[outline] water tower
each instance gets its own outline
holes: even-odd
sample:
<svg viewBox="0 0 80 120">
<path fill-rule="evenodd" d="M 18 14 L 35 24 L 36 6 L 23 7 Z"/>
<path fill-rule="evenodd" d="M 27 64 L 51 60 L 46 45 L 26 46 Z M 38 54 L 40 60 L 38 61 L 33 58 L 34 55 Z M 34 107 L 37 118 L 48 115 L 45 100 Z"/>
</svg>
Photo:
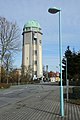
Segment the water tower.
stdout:
<svg viewBox="0 0 80 120">
<path fill-rule="evenodd" d="M 42 65 L 42 34 L 40 25 L 37 21 L 33 20 L 29 21 L 24 25 L 23 31 L 23 35 L 22 33 L 23 37 L 23 41 L 22 54 L 22 65 L 26 67 L 28 70 L 28 66 L 30 66 L 32 69 L 32 76 L 34 77 L 41 78 L 43 76 Z"/>
</svg>

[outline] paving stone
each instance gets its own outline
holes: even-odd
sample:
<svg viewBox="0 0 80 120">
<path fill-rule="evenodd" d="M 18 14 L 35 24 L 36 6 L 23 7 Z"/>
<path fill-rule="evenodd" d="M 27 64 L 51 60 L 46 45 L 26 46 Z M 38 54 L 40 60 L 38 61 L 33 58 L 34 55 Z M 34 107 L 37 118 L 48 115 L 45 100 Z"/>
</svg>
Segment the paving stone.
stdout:
<svg viewBox="0 0 80 120">
<path fill-rule="evenodd" d="M 26 98 L 21 101 L 18 102 L 10 105 L 8 105 L 2 108 L 2 110 L 0 112 L 0 120 L 80 120 L 80 106 L 73 104 L 71 104 L 64 102 L 64 110 L 65 114 L 63 118 L 60 115 L 60 108 L 59 89 L 55 90 L 57 91 L 49 90 L 51 91 L 45 91 L 36 93 L 28 98 L 28 99 Z"/>
</svg>

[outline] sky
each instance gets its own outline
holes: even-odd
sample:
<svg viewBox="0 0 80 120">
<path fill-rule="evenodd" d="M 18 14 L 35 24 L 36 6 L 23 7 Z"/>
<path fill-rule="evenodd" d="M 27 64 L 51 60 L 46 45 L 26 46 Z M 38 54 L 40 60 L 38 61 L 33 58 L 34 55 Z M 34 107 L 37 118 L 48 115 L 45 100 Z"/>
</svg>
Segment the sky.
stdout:
<svg viewBox="0 0 80 120">
<path fill-rule="evenodd" d="M 49 13 L 48 14 L 48 9 L 54 7 L 61 9 L 61 31 L 62 49 L 62 55 L 63 57 L 66 50 L 68 45 L 69 45 L 71 50 L 75 49 L 76 52 L 80 50 L 80 0 L 0 0 L 0 16 L 5 17 L 8 21 L 12 22 L 16 21 L 19 27 L 20 27 L 21 37 L 21 44 L 22 42 L 22 32 L 24 24 L 25 24 L 30 20 L 37 20 L 39 23 L 42 29 L 43 34 L 42 39 L 42 46 L 43 64 L 44 66 L 48 65 L 49 71 L 59 71 L 59 33 L 59 28 L 58 30 L 59 24 L 59 15 L 58 13 L 54 15 Z M 21 66 L 22 60 L 22 52 L 21 52 L 16 55 L 14 65 L 19 68 Z"/>
</svg>

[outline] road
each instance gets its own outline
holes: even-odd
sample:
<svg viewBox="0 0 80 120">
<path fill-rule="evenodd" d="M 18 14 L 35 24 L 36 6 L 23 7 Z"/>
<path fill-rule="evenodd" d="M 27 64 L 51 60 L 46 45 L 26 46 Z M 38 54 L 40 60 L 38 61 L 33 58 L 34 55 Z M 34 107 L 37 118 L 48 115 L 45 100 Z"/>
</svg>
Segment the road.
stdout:
<svg viewBox="0 0 80 120">
<path fill-rule="evenodd" d="M 46 85 L 41 84 L 43 85 L 38 84 L 40 85 L 24 85 L 12 86 L 11 88 L 4 90 L 0 90 L 0 120 L 80 120 L 80 106 L 74 104 L 66 103 L 65 99 L 64 102 L 64 115 L 63 119 L 60 115 L 60 86 Z"/>
<path fill-rule="evenodd" d="M 26 98 L 28 98 L 37 94 L 37 93 L 44 92 L 44 93 L 48 91 L 49 92 L 51 90 L 56 90 L 58 86 L 57 87 L 53 86 L 55 87 L 52 86 L 42 85 L 20 85 L 16 86 L 11 86 L 11 88 L 3 90 L 0 90 L 0 107 L 2 107 L 6 105 L 15 103 L 22 100 Z"/>
</svg>

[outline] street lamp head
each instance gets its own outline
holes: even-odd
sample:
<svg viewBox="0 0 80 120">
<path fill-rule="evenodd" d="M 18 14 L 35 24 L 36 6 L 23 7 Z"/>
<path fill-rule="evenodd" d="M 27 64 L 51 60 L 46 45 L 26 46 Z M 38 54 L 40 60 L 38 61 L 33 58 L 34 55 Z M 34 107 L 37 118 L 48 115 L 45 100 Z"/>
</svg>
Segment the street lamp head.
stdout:
<svg viewBox="0 0 80 120">
<path fill-rule="evenodd" d="M 52 14 L 56 14 L 56 13 L 61 11 L 61 10 L 55 7 L 54 8 L 50 8 L 49 7 L 48 12 Z"/>
</svg>

